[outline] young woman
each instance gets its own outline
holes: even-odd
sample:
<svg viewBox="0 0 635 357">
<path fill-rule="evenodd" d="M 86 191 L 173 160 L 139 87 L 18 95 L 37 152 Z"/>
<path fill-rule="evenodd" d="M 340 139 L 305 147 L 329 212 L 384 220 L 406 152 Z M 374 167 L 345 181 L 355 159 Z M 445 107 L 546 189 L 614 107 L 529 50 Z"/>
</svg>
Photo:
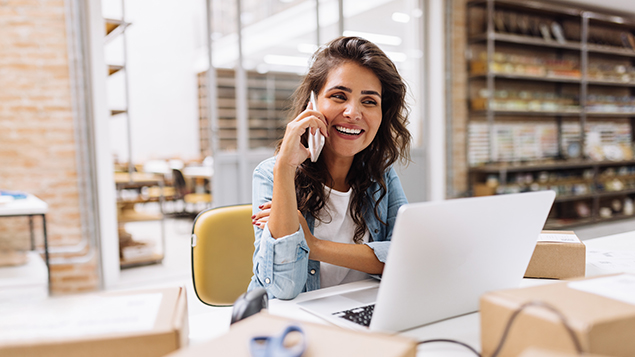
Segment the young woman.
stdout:
<svg viewBox="0 0 635 357">
<path fill-rule="evenodd" d="M 249 289 L 265 287 L 270 298 L 292 299 L 302 292 L 363 279 L 369 274 L 381 274 L 386 259 L 397 211 L 407 201 L 399 180 L 392 166 L 398 159 L 408 163 L 411 137 L 407 129 L 406 86 L 391 60 L 373 43 L 357 37 L 342 37 L 334 40 L 316 52 L 308 73 L 294 95 L 293 119 L 289 122 L 275 157 L 265 160 L 255 169 L 253 177 L 253 222 L 255 226 L 255 250 L 253 258 L 253 276 Z M 312 163 L 307 145 L 309 132 L 320 131 L 326 139 L 318 161 Z M 309 100 L 312 91 L 316 94 L 317 108 L 313 108 Z"/>
</svg>

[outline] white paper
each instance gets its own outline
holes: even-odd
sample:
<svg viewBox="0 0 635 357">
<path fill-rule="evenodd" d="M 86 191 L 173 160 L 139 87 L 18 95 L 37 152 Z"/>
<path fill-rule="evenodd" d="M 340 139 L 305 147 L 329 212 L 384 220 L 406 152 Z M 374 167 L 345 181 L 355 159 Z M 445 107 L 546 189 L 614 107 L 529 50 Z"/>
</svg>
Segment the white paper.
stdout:
<svg viewBox="0 0 635 357">
<path fill-rule="evenodd" d="M 71 338 L 112 333 L 125 333 L 151 330 L 154 326 L 162 298 L 162 293 L 154 293 L 108 297 L 90 296 L 67 298 L 51 298 L 37 302 L 21 303 L 15 302 L 0 304 L 0 342 Z"/>
<path fill-rule="evenodd" d="M 586 254 L 587 272 L 586 276 L 602 275 L 612 273 L 620 273 L 624 272 L 629 273 L 635 273 L 635 251 L 621 251 L 599 250 L 587 250 Z"/>
<path fill-rule="evenodd" d="M 550 233 L 541 233 L 538 239 L 539 242 L 555 242 L 574 243 L 578 243 L 580 242 L 578 238 L 573 234 Z"/>
<path fill-rule="evenodd" d="M 631 274 L 622 274 L 620 275 L 593 279 L 568 283 L 568 287 L 575 289 L 609 298 L 631 304 L 635 305 L 635 275 Z"/>
</svg>

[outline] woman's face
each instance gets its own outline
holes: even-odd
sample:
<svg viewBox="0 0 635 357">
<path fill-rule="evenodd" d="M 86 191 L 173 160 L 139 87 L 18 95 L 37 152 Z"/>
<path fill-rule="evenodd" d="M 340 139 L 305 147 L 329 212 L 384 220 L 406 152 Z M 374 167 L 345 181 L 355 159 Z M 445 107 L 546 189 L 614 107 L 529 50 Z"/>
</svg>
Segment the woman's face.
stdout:
<svg viewBox="0 0 635 357">
<path fill-rule="evenodd" d="M 371 70 L 352 62 L 347 62 L 331 70 L 323 87 L 317 98 L 318 110 L 326 117 L 329 136 L 326 140 L 323 153 L 335 157 L 352 157 L 366 148 L 373 140 L 382 121 L 381 98 L 382 89 L 381 82 Z"/>
</svg>

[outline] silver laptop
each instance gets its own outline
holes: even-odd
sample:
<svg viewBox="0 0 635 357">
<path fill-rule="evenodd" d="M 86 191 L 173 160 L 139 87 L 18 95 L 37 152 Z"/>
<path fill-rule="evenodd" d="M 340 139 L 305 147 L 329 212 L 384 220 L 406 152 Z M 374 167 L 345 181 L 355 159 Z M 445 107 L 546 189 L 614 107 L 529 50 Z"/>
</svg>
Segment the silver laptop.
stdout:
<svg viewBox="0 0 635 357">
<path fill-rule="evenodd" d="M 368 329 L 376 331 L 397 332 L 479 310 L 479 296 L 488 291 L 518 287 L 523 277 L 555 197 L 554 191 L 536 192 L 407 204 L 401 207 L 397 216 L 390 249 L 380 285 L 371 288 L 299 302 L 301 308 L 338 325 L 358 329 Z M 368 323 L 357 313 L 372 310 L 372 317 Z"/>
</svg>

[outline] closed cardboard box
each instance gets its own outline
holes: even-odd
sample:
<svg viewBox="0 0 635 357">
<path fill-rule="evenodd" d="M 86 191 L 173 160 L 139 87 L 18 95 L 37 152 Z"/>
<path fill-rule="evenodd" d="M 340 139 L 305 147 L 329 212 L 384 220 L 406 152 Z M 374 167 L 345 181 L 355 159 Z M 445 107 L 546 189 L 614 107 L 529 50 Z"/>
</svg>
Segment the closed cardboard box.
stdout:
<svg viewBox="0 0 635 357">
<path fill-rule="evenodd" d="M 573 231 L 543 231 L 540 236 L 525 274 L 525 278 L 540 278 L 563 279 L 577 278 L 585 276 L 586 259 L 586 248 Z"/>
<path fill-rule="evenodd" d="M 569 353 L 576 353 L 575 340 L 577 340 L 582 351 L 586 353 L 613 356 L 635 356 L 635 275 L 627 274 L 616 275 L 591 278 L 525 288 L 496 291 L 484 294 L 480 300 L 481 334 L 482 356 L 491 356 L 499 345 L 512 315 L 517 314 L 509 327 L 507 335 L 503 342 L 499 357 L 517 356 L 530 346 Z M 571 335 L 566 327 L 567 325 L 575 338 Z"/>
<path fill-rule="evenodd" d="M 391 357 L 416 357 L 416 341 L 405 337 L 388 335 L 384 334 L 353 331 L 330 325 L 322 325 L 295 321 L 282 317 L 271 315 L 264 311 L 232 325 L 229 332 L 222 336 L 206 343 L 198 344 L 186 349 L 170 354 L 169 357 L 197 357 L 220 356 L 245 357 L 252 356 L 250 349 L 250 342 L 252 337 L 261 336 L 278 336 L 291 324 L 299 325 L 305 334 L 306 348 L 303 357 L 320 356 L 361 356 L 370 357 L 374 356 Z"/>
<path fill-rule="evenodd" d="M 156 357 L 165 355 L 188 344 L 188 327 L 186 291 L 184 287 L 84 295 L 80 296 L 50 298 L 38 301 L 17 302 L 13 307 L 6 305 L 0 307 L 0 357 L 34 357 L 135 356 Z"/>
</svg>

